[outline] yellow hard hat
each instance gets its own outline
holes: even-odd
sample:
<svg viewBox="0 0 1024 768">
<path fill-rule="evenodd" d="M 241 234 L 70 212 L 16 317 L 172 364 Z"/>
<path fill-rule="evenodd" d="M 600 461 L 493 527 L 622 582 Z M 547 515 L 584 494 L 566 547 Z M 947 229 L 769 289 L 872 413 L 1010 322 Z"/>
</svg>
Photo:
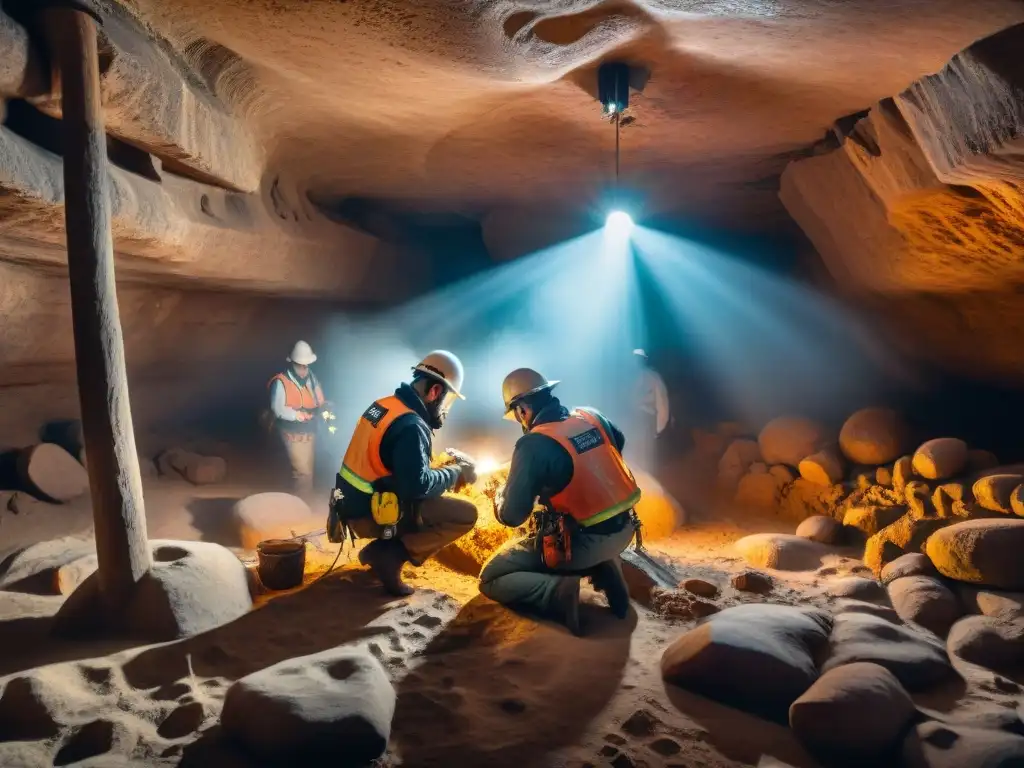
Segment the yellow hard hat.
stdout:
<svg viewBox="0 0 1024 768">
<path fill-rule="evenodd" d="M 502 385 L 502 392 L 505 408 L 505 418 L 513 420 L 512 410 L 521 399 L 535 393 L 552 389 L 560 382 L 558 380 L 550 381 L 538 372 L 529 368 L 521 368 L 513 371 L 506 376 Z"/>
</svg>

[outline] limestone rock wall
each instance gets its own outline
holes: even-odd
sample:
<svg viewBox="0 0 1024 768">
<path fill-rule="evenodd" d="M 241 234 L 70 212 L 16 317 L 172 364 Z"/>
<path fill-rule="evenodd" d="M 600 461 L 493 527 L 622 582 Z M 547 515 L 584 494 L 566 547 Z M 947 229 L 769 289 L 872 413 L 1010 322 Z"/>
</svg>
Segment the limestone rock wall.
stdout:
<svg viewBox="0 0 1024 768">
<path fill-rule="evenodd" d="M 1024 359 L 1018 344 L 1024 321 L 1024 159 L 1024 67 L 1018 54 L 1024 44 L 1024 25 L 1015 26 L 981 41 L 954 57 L 939 73 L 922 78 L 892 98 L 878 103 L 846 133 L 838 150 L 790 163 L 782 177 L 780 196 L 787 209 L 815 245 L 838 287 L 865 309 L 888 318 L 893 336 L 908 352 L 966 373 L 1024 381 Z"/>
</svg>

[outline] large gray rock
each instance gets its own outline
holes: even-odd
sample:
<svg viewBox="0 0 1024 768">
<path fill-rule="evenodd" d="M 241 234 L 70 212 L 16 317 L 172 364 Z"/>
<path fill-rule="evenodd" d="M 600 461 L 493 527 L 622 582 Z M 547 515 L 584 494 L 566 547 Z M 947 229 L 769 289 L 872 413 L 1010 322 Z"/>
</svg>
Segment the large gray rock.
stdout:
<svg viewBox="0 0 1024 768">
<path fill-rule="evenodd" d="M 974 587 L 966 584 L 958 584 L 957 592 L 962 602 L 969 612 L 989 616 L 1009 619 L 1024 618 L 1024 592 L 1013 592 Z"/>
<path fill-rule="evenodd" d="M 949 653 L 968 662 L 1011 677 L 1024 672 L 1024 619 L 1011 620 L 984 616 L 970 616 L 956 623 L 950 632 L 947 641 Z"/>
<path fill-rule="evenodd" d="M 84 467 L 70 454 L 58 445 L 47 443 L 41 443 L 21 452 L 18 458 L 18 472 L 23 483 L 30 489 L 46 499 L 61 503 L 71 501 L 89 492 L 89 476 Z"/>
<path fill-rule="evenodd" d="M 813 454 L 829 441 L 827 433 L 823 426 L 807 418 L 796 416 L 783 416 L 774 419 L 764 426 L 758 437 L 758 443 L 763 461 L 768 464 L 782 464 L 797 467 L 802 459 Z"/>
<path fill-rule="evenodd" d="M 929 537 L 925 546 L 925 552 L 941 574 L 951 579 L 1014 591 L 1024 591 L 1024 531 L 1024 519 L 1012 518 L 995 518 L 963 521 L 938 530 Z"/>
<path fill-rule="evenodd" d="M 245 567 L 231 551 L 217 544 L 189 541 L 151 540 L 153 568 L 140 579 L 132 596 L 122 613 L 123 630 L 129 635 L 153 642 L 161 642 L 192 636 L 231 622 L 248 612 L 252 604 Z M 61 607 L 56 616 L 55 629 L 59 634 L 71 636 L 87 635 L 97 629 L 95 619 L 99 597 L 97 573 L 92 573 Z"/>
<path fill-rule="evenodd" d="M 824 674 L 790 706 L 789 717 L 790 725 L 796 736 L 811 752 L 824 758 L 837 757 L 847 763 L 853 760 L 863 760 L 865 765 L 883 756 L 898 743 L 916 713 L 914 703 L 893 674 L 883 667 L 871 663 L 859 662 L 835 668 Z"/>
<path fill-rule="evenodd" d="M 967 445 L 962 440 L 955 438 L 937 438 L 923 443 L 914 454 L 912 462 L 913 470 L 918 476 L 930 480 L 942 480 L 950 478 L 964 470 L 967 462 Z"/>
<path fill-rule="evenodd" d="M 837 580 L 828 585 L 826 590 L 828 594 L 837 597 L 870 602 L 885 601 L 887 597 L 886 592 L 880 584 L 873 579 L 854 576 Z"/>
<path fill-rule="evenodd" d="M 872 407 L 860 410 L 851 415 L 844 424 L 839 435 L 839 445 L 845 456 L 853 463 L 871 466 L 875 466 L 891 462 L 900 456 L 905 446 L 907 432 L 904 422 L 895 411 L 885 408 Z"/>
<path fill-rule="evenodd" d="M 800 536 L 774 533 L 750 535 L 735 542 L 734 546 L 747 562 L 754 567 L 793 571 L 816 570 L 821 564 L 821 558 L 833 551 L 828 547 Z"/>
<path fill-rule="evenodd" d="M 288 539 L 298 535 L 321 529 L 324 523 L 324 515 L 314 515 L 307 503 L 300 498 L 287 493 L 270 492 L 252 495 L 238 501 L 233 508 L 232 517 L 237 527 L 243 549 L 254 550 L 259 542 L 270 539 Z"/>
<path fill-rule="evenodd" d="M 362 766 L 381 756 L 387 747 L 396 704 L 396 694 L 384 669 L 374 657 L 362 649 L 339 647 L 308 656 L 286 660 L 242 678 L 231 686 L 226 695 L 221 716 L 224 733 L 264 763 L 279 765 L 340 766 Z"/>
<path fill-rule="evenodd" d="M 926 721 L 910 731 L 905 739 L 903 747 L 903 758 L 906 768 L 1018 768 L 1024 764 L 1024 737 L 997 730 L 987 730 L 931 721 Z"/>
<path fill-rule="evenodd" d="M 684 634 L 666 648 L 661 660 L 662 675 L 665 680 L 726 704 L 782 721 L 792 702 L 809 688 L 818 675 L 814 659 L 827 643 L 831 620 L 827 612 L 768 604 L 748 604 L 725 609 Z"/>
<path fill-rule="evenodd" d="M 914 552 L 900 556 L 883 567 L 881 571 L 880 580 L 886 586 L 899 579 L 911 576 L 937 576 L 938 573 L 928 557 L 921 553 Z"/>
<path fill-rule="evenodd" d="M 943 644 L 929 635 L 896 625 L 880 617 L 858 612 L 848 612 L 836 615 L 829 646 L 829 655 L 822 667 L 822 673 L 853 662 L 871 662 L 886 668 L 896 676 L 904 687 L 913 691 L 922 690 L 942 682 L 954 674 Z"/>
<path fill-rule="evenodd" d="M 963 608 L 955 594 L 940 580 L 932 576 L 922 575 L 912 575 L 892 581 L 888 586 L 888 593 L 892 606 L 903 621 L 916 624 L 932 632 L 941 638 L 945 637 L 955 622 L 964 615 Z"/>
</svg>

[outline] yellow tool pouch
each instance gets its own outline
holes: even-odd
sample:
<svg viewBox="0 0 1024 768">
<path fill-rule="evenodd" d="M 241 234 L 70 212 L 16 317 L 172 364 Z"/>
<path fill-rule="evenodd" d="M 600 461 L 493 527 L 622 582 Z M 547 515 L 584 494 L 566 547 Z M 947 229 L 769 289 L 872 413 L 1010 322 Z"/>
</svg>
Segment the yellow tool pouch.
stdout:
<svg viewBox="0 0 1024 768">
<path fill-rule="evenodd" d="M 374 521 L 379 525 L 383 527 L 395 526 L 398 522 L 401 516 L 400 504 L 397 495 L 392 492 L 376 492 L 372 495 L 371 502 L 371 511 Z"/>
</svg>

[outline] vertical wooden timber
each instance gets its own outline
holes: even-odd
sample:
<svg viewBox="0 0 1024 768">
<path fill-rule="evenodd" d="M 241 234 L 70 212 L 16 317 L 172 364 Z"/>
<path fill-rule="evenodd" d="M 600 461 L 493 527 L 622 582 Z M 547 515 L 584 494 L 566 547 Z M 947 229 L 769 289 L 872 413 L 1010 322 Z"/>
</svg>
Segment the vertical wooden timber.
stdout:
<svg viewBox="0 0 1024 768">
<path fill-rule="evenodd" d="M 97 546 L 99 595 L 107 623 L 115 622 L 140 579 L 151 567 L 141 481 L 130 408 L 123 343 L 116 291 L 107 171 L 106 140 L 102 113 L 96 20 L 76 4 L 71 4 L 48 8 L 45 18 L 59 75 L 63 112 L 66 234 L 77 378 Z"/>
</svg>

